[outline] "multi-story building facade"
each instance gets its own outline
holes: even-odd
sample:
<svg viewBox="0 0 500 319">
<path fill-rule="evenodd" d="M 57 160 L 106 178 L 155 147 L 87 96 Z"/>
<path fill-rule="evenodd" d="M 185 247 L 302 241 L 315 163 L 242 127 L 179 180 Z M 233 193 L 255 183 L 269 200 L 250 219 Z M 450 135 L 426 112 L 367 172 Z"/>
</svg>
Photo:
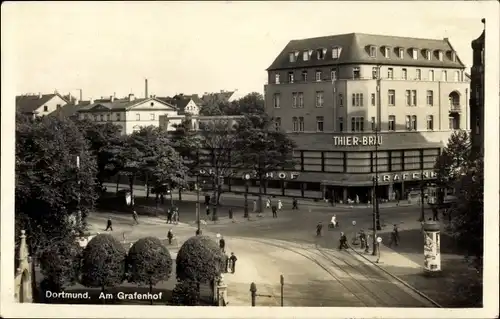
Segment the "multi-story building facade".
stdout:
<svg viewBox="0 0 500 319">
<path fill-rule="evenodd" d="M 470 109 L 471 115 L 470 119 L 471 135 L 471 139 L 472 145 L 475 150 L 483 152 L 484 150 L 484 79 L 485 71 L 484 64 L 485 42 L 485 30 L 483 30 L 482 34 L 476 39 L 471 42 L 471 46 L 473 51 L 473 64 L 471 70 L 471 76 L 470 89 L 471 93 L 470 100 Z M 481 21 L 485 24 L 485 18 Z"/>
<path fill-rule="evenodd" d="M 286 131 L 298 146 L 294 153 L 298 163 L 295 170 L 299 175 L 293 180 L 286 183 L 288 188 L 300 189 L 303 196 L 309 190 L 343 201 L 359 197 L 362 202 L 370 200 L 373 189 L 373 177 L 378 175 L 380 188 L 376 191 L 380 197 L 391 198 L 395 196 L 400 198 L 410 189 L 422 184 L 424 179 L 432 180 L 435 176 L 433 169 L 435 159 L 453 131 L 457 129 L 469 129 L 469 84 L 464 73 L 465 67 L 448 39 L 438 40 L 397 37 L 353 33 L 341 35 L 290 41 L 267 70 L 268 74 L 268 83 L 265 87 L 266 112 L 274 118 L 276 129 Z"/>
</svg>

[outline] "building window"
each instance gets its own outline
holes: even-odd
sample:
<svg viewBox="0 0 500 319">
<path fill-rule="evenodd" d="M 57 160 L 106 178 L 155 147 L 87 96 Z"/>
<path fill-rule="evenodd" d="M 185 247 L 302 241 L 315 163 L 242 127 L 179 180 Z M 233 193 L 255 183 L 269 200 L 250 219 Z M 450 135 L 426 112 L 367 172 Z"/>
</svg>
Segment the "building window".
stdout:
<svg viewBox="0 0 500 319">
<path fill-rule="evenodd" d="M 320 49 L 318 49 L 317 52 L 317 59 L 319 60 L 323 60 L 326 52 L 325 52 L 326 50 L 322 48 Z"/>
<path fill-rule="evenodd" d="M 356 106 L 356 94 L 352 94 L 352 106 Z"/>
<path fill-rule="evenodd" d="M 364 117 L 351 117 L 351 131 L 354 132 L 363 132 L 364 130 Z"/>
<path fill-rule="evenodd" d="M 290 54 L 289 52 L 289 61 L 292 62 L 296 62 L 297 59 L 296 58 L 297 56 L 295 52 L 291 52 Z"/>
<path fill-rule="evenodd" d="M 111 114 L 107 114 L 106 117 L 106 121 L 110 121 L 111 119 Z"/>
<path fill-rule="evenodd" d="M 353 78 L 355 79 L 359 79 L 360 77 L 360 68 L 358 67 L 354 67 L 353 70 Z"/>
<path fill-rule="evenodd" d="M 319 91 L 317 92 L 316 93 L 316 107 L 323 107 L 324 103 L 324 93 L 323 91 Z"/>
<path fill-rule="evenodd" d="M 433 128 L 433 115 L 428 115 L 427 118 L 427 130 L 431 130 L 432 132 Z"/>
<path fill-rule="evenodd" d="M 459 82 L 460 80 L 460 73 L 459 71 L 455 71 L 454 74 L 454 82 Z"/>
<path fill-rule="evenodd" d="M 449 117 L 449 128 L 450 130 L 454 130 L 455 128 L 454 118 L 453 117 Z"/>
<path fill-rule="evenodd" d="M 150 113 L 150 120 L 154 121 L 155 119 L 155 114 L 154 113 Z"/>
<path fill-rule="evenodd" d="M 315 76 L 316 76 L 315 78 L 317 82 L 321 81 L 322 73 L 321 71 L 316 71 Z"/>
<path fill-rule="evenodd" d="M 429 81 L 434 81 L 434 72 L 433 70 L 429 70 Z"/>
<path fill-rule="evenodd" d="M 331 80 L 333 81 L 337 80 L 337 73 L 336 69 L 332 69 L 331 72 Z"/>
<path fill-rule="evenodd" d="M 454 63 L 455 62 L 457 61 L 456 54 L 456 53 L 452 51 L 451 54 L 451 59 Z"/>
<path fill-rule="evenodd" d="M 304 117 L 299 117 L 299 131 L 302 132 L 304 131 Z"/>
<path fill-rule="evenodd" d="M 408 69 L 404 68 L 402 70 L 402 78 L 403 80 L 407 80 L 407 70 Z"/>
<path fill-rule="evenodd" d="M 385 58 L 389 58 L 390 56 L 390 49 L 389 47 L 385 47 L 384 50 L 384 54 Z"/>
<path fill-rule="evenodd" d="M 391 131 L 395 131 L 395 122 L 396 120 L 394 115 L 390 115 L 388 118 L 388 130 Z"/>
<path fill-rule="evenodd" d="M 299 92 L 298 95 L 298 107 L 300 108 L 304 108 L 304 94 L 301 92 Z"/>
<path fill-rule="evenodd" d="M 334 59 L 338 59 L 340 55 L 341 51 L 341 48 L 339 47 L 334 47 L 332 50 L 332 58 Z"/>
<path fill-rule="evenodd" d="M 412 51 L 412 55 L 413 59 L 417 60 L 416 59 L 418 58 L 418 51 L 417 49 L 413 49 Z"/>
<path fill-rule="evenodd" d="M 442 51 L 438 51 L 438 57 L 439 61 L 443 61 L 443 52 Z"/>
<path fill-rule="evenodd" d="M 410 90 L 406 90 L 405 93 L 406 106 L 410 106 L 411 104 L 411 95 Z"/>
<path fill-rule="evenodd" d="M 292 94 L 292 108 L 297 108 L 298 97 L 298 93 L 294 92 Z"/>
<path fill-rule="evenodd" d="M 363 94 L 361 93 L 355 93 L 357 94 L 352 94 L 352 106 L 363 106 Z"/>
<path fill-rule="evenodd" d="M 445 82 L 447 81 L 447 71 L 443 70 L 442 73 L 442 75 L 441 80 Z"/>
<path fill-rule="evenodd" d="M 280 84 L 280 74 L 275 74 L 275 84 Z"/>
<path fill-rule="evenodd" d="M 371 117 L 371 130 L 374 131 L 376 130 L 376 121 L 375 117 Z"/>
<path fill-rule="evenodd" d="M 116 113 L 116 119 L 117 121 L 121 121 L 121 113 Z"/>
<path fill-rule="evenodd" d="M 343 117 L 339 117 L 338 120 L 338 124 L 339 132 L 343 132 L 344 130 L 344 128 Z"/>
<path fill-rule="evenodd" d="M 431 90 L 427 90 L 427 95 L 425 96 L 427 96 L 426 100 L 427 106 L 433 106 L 433 91 Z"/>
<path fill-rule="evenodd" d="M 371 96 L 371 105 L 374 106 L 376 105 L 376 97 L 375 93 L 372 93 Z"/>
<path fill-rule="evenodd" d="M 372 79 L 377 79 L 378 77 L 378 68 L 376 67 L 372 67 Z"/>
<path fill-rule="evenodd" d="M 298 130 L 298 121 L 297 117 L 293 117 L 292 119 L 293 127 L 293 132 L 297 132 Z"/>
<path fill-rule="evenodd" d="M 294 74 L 293 72 L 289 72 L 288 75 L 288 79 L 289 83 L 294 83 Z"/>
<path fill-rule="evenodd" d="M 317 128 L 316 128 L 318 132 L 323 132 L 324 130 L 324 118 L 321 116 L 317 117 L 316 118 L 316 122 Z"/>
<path fill-rule="evenodd" d="M 273 102 L 274 108 L 280 108 L 280 93 L 275 93 L 273 96 Z"/>
<path fill-rule="evenodd" d="M 425 53 L 426 59 L 430 61 L 431 59 L 431 54 L 430 50 L 425 50 Z"/>
<path fill-rule="evenodd" d="M 307 82 L 307 79 L 308 73 L 305 69 L 303 72 L 302 70 L 302 80 L 303 82 Z"/>
<path fill-rule="evenodd" d="M 280 117 L 276 117 L 274 122 L 275 128 L 276 131 L 280 131 L 281 127 L 281 119 Z"/>
<path fill-rule="evenodd" d="M 136 121 L 140 121 L 140 113 L 136 113 Z"/>
<path fill-rule="evenodd" d="M 94 121 L 98 121 L 98 116 L 96 115 L 94 115 Z"/>
<path fill-rule="evenodd" d="M 388 68 L 388 79 L 393 79 L 394 73 L 394 72 L 393 68 Z"/>
<path fill-rule="evenodd" d="M 61 107 L 61 104 L 57 104 L 56 107 L 58 109 L 62 108 Z"/>
<path fill-rule="evenodd" d="M 421 69 L 416 69 L 416 80 L 421 80 Z"/>
<path fill-rule="evenodd" d="M 100 121 L 103 122 L 104 120 L 104 116 L 102 113 L 100 116 Z"/>
<path fill-rule="evenodd" d="M 370 57 L 376 57 L 376 47 L 374 46 L 370 46 Z"/>
<path fill-rule="evenodd" d="M 417 91 L 415 90 L 406 90 L 406 96 L 407 106 L 416 106 L 417 104 Z"/>
<path fill-rule="evenodd" d="M 410 127 L 411 123 L 410 125 L 411 118 L 408 114 L 406 117 L 405 126 L 407 131 L 411 130 L 410 129 Z"/>
<path fill-rule="evenodd" d="M 303 59 L 304 61 L 308 61 L 309 59 L 309 51 L 304 51 L 303 54 Z"/>
<path fill-rule="evenodd" d="M 388 90 L 388 105 L 391 106 L 395 106 L 395 90 Z"/>
<path fill-rule="evenodd" d="M 403 48 L 399 48 L 398 51 L 399 58 L 402 59 L 404 58 L 404 50 Z"/>
<path fill-rule="evenodd" d="M 343 94 L 339 93 L 338 98 L 339 96 L 339 107 L 343 107 Z"/>
<path fill-rule="evenodd" d="M 46 112 L 48 111 L 48 106 L 44 105 L 43 107 L 43 111 Z"/>
<path fill-rule="evenodd" d="M 417 117 L 416 115 L 412 115 L 411 118 L 411 130 L 416 131 L 417 131 Z"/>
</svg>

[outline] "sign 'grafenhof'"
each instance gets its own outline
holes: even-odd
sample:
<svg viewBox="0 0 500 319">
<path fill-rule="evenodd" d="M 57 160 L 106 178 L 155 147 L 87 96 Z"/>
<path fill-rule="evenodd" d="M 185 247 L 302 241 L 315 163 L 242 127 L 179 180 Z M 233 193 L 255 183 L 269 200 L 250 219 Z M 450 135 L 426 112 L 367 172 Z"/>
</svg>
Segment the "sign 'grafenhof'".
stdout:
<svg viewBox="0 0 500 319">
<path fill-rule="evenodd" d="M 334 136 L 333 138 L 333 142 L 334 146 L 374 146 L 378 143 L 378 146 L 382 145 L 382 136 L 368 135 L 366 136 Z"/>
<path fill-rule="evenodd" d="M 426 171 L 422 172 L 406 173 L 386 174 L 378 176 L 378 180 L 380 181 L 389 182 L 396 182 L 408 180 L 434 179 L 437 178 L 437 173 L 432 171 Z"/>
</svg>

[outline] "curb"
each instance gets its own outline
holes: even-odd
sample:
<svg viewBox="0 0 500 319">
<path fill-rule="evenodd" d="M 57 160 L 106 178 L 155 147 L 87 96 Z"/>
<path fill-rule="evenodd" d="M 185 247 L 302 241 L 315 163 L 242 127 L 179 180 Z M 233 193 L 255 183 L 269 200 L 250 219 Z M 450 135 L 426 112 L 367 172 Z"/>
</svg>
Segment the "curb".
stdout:
<svg viewBox="0 0 500 319">
<path fill-rule="evenodd" d="M 349 248 L 364 259 L 370 263 L 375 266 L 380 270 L 405 286 L 422 297 L 430 302 L 434 305 L 439 308 L 443 308 L 441 305 L 422 292 L 418 290 L 397 276 L 389 272 L 376 263 L 372 261 L 368 258 L 359 252 L 357 251 L 348 243 Z"/>
</svg>

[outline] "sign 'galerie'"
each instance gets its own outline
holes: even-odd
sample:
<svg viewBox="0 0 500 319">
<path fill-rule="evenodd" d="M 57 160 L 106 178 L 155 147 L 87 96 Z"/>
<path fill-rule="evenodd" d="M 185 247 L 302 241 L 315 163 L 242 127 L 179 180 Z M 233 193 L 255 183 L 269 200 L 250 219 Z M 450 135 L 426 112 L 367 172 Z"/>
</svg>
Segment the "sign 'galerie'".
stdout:
<svg viewBox="0 0 500 319">
<path fill-rule="evenodd" d="M 368 136 L 334 136 L 333 139 L 334 146 L 374 146 L 378 143 L 378 146 L 382 145 L 382 136 L 377 136 L 372 135 Z"/>
</svg>

